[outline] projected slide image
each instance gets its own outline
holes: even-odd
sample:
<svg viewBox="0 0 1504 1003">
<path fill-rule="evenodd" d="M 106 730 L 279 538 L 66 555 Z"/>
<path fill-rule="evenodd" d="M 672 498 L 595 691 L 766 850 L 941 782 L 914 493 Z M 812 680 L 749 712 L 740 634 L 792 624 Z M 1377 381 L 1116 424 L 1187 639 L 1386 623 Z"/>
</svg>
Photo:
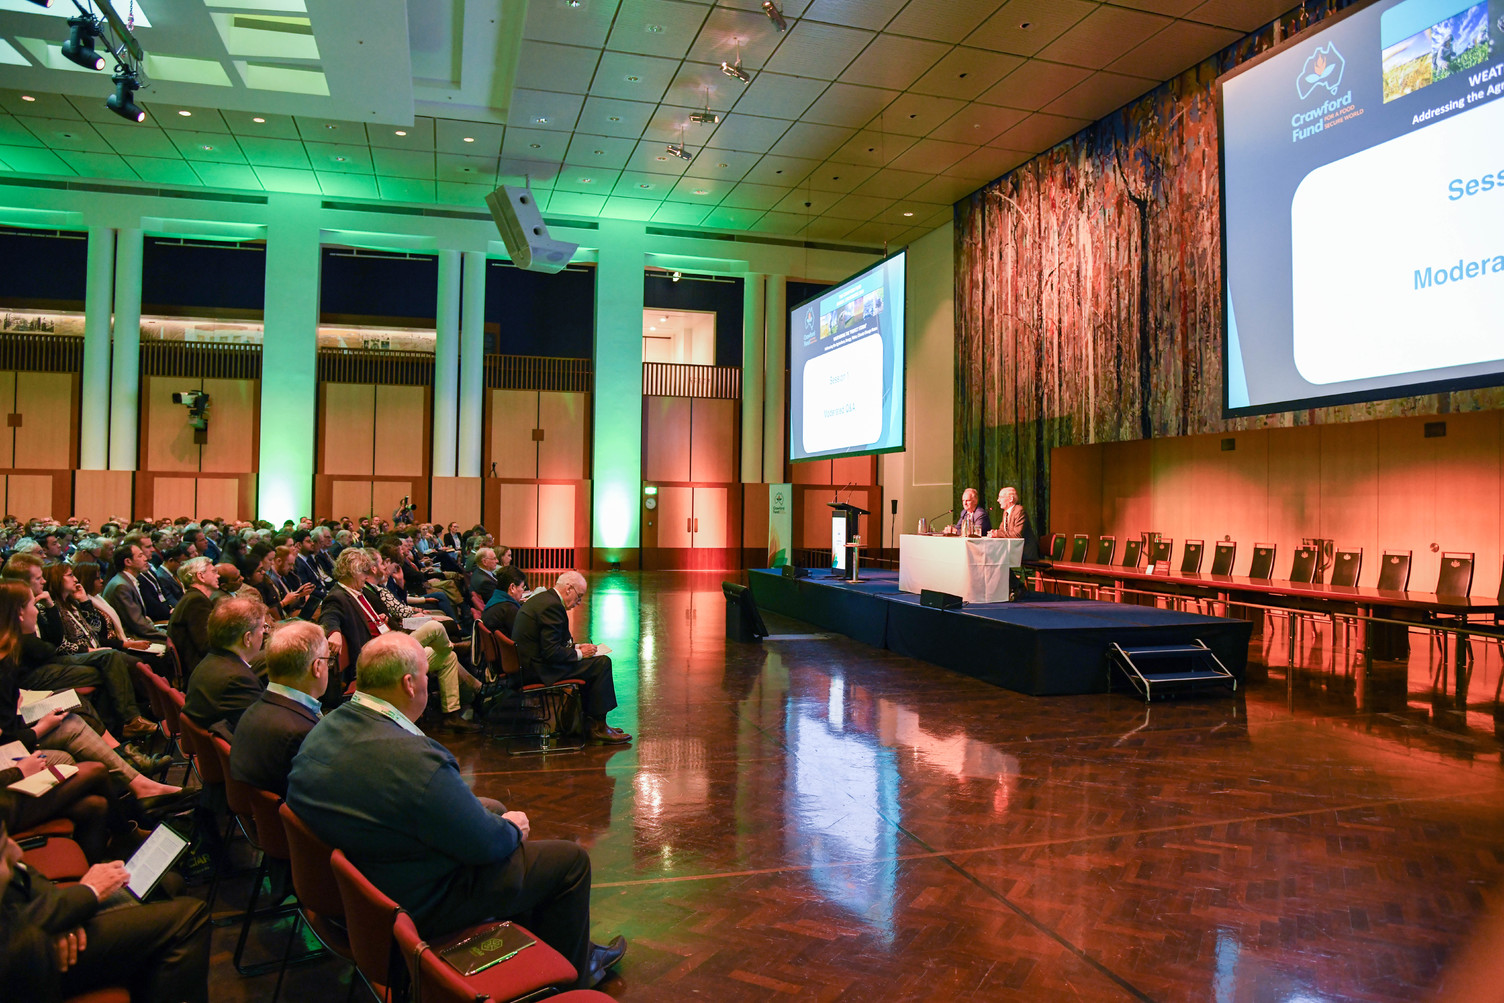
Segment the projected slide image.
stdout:
<svg viewBox="0 0 1504 1003">
<path fill-rule="evenodd" d="M 883 422 L 883 339 L 879 334 L 848 343 L 810 360 L 803 369 L 803 449 L 807 453 L 871 445 L 881 437 Z"/>
<path fill-rule="evenodd" d="M 1382 33 L 1383 99 L 1385 103 L 1487 62 L 1492 52 L 1488 5 L 1486 1 L 1468 5 L 1462 0 L 1409 0 L 1384 13 Z M 1390 33 L 1408 32 L 1419 20 L 1428 21 L 1438 17 L 1435 21 L 1397 40 L 1391 41 Z"/>
<path fill-rule="evenodd" d="M 825 319 L 821 318 L 817 321 L 814 306 L 810 305 L 803 311 L 802 326 L 803 345 L 812 345 L 818 337 L 826 337 L 826 326 Z"/>
</svg>

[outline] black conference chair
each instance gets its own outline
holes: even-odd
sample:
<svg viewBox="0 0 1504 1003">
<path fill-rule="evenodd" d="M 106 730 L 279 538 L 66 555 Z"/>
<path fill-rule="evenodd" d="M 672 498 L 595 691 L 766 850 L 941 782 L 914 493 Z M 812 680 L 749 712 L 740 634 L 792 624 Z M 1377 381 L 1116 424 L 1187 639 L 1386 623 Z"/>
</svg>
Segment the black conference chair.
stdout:
<svg viewBox="0 0 1504 1003">
<path fill-rule="evenodd" d="M 1377 584 L 1378 589 L 1386 591 L 1407 591 L 1412 557 L 1412 551 L 1406 551 L 1384 551 L 1381 562 L 1381 570 Z"/>
<path fill-rule="evenodd" d="M 1169 538 L 1157 538 L 1150 544 L 1149 553 L 1149 562 L 1157 566 L 1167 565 L 1171 558 L 1173 549 L 1173 540 Z"/>
<path fill-rule="evenodd" d="M 1183 553 L 1180 571 L 1187 574 L 1199 573 L 1204 554 L 1204 540 L 1187 540 L 1183 546 Z"/>
<path fill-rule="evenodd" d="M 1443 552 L 1435 591 L 1438 596 L 1463 597 L 1470 595 L 1474 564 L 1475 553 Z M 1466 617 L 1453 614 L 1432 613 L 1427 619 L 1434 625 L 1455 625 L 1465 622 Z M 1440 631 L 1432 631 L 1433 639 L 1439 649 L 1441 658 L 1440 672 L 1445 672 L 1448 646 L 1448 635 Z M 1470 655 L 1470 649 L 1460 653 L 1464 660 Z"/>
<path fill-rule="evenodd" d="M 1095 563 L 1108 566 L 1112 564 L 1116 543 L 1115 536 L 1109 535 L 1102 535 L 1098 541 Z"/>
<path fill-rule="evenodd" d="M 1061 533 L 1053 534 L 1050 550 L 1050 556 L 1052 561 L 1063 561 L 1066 552 L 1067 538 L 1065 534 Z"/>
<path fill-rule="evenodd" d="M 1277 548 L 1276 544 L 1262 544 L 1256 543 L 1249 571 L 1248 578 L 1260 580 L 1271 580 Z"/>
<path fill-rule="evenodd" d="M 1333 567 L 1330 584 L 1335 587 L 1356 587 L 1361 573 L 1362 557 L 1362 548 L 1352 550 L 1336 550 L 1333 561 Z M 1356 613 L 1356 608 L 1330 606 L 1329 610 L 1333 637 L 1332 654 L 1334 672 L 1338 632 L 1338 616 L 1347 613 Z M 1342 643 L 1345 647 L 1350 645 L 1349 637 L 1356 625 L 1352 617 L 1346 617 L 1343 621 L 1341 631 Z"/>
<path fill-rule="evenodd" d="M 1070 563 L 1083 563 L 1085 562 L 1090 540 L 1088 535 L 1084 534 L 1076 534 L 1072 541 Z"/>
<path fill-rule="evenodd" d="M 1215 575 L 1231 575 L 1236 553 L 1236 543 L 1232 541 L 1223 541 L 1216 544 L 1214 550 L 1214 556 L 1211 573 Z"/>
<path fill-rule="evenodd" d="M 1315 547 L 1303 546 L 1295 549 L 1288 580 L 1292 583 L 1315 583 L 1318 552 Z"/>
<path fill-rule="evenodd" d="M 1140 561 L 1142 543 L 1140 539 L 1126 540 L 1123 554 L 1122 567 L 1129 568 L 1136 568 Z"/>
</svg>

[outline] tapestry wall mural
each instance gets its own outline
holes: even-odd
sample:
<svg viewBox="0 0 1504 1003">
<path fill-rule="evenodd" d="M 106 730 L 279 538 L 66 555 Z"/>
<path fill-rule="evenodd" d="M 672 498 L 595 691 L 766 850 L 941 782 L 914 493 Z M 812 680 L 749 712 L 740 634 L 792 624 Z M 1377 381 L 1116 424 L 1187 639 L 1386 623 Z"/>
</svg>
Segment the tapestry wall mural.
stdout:
<svg viewBox="0 0 1504 1003">
<path fill-rule="evenodd" d="M 1222 321 L 1217 118 L 1214 82 L 1223 73 L 1274 44 L 1273 24 L 1184 73 L 956 204 L 956 392 L 955 485 L 980 487 L 988 499 L 1004 484 L 1017 484 L 1040 532 L 1048 531 L 1050 449 L 1060 446 L 1504 407 L 1504 389 L 1477 390 L 1226 420 L 1222 419 Z M 1310 3 L 1312 25 L 1324 13 L 1350 4 Z"/>
</svg>

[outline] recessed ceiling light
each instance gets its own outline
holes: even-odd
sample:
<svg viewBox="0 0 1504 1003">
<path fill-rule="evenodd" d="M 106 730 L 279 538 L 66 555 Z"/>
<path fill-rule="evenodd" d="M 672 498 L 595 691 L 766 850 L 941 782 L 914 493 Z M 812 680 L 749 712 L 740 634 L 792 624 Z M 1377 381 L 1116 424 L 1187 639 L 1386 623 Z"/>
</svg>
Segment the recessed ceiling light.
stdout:
<svg viewBox="0 0 1504 1003">
<path fill-rule="evenodd" d="M 663 25 L 653 24 L 646 24 L 644 30 L 648 33 L 661 34 L 664 30 Z"/>
<path fill-rule="evenodd" d="M 563 5 L 570 8 L 578 8 L 582 6 L 583 0 L 562 0 Z"/>
<path fill-rule="evenodd" d="M 324 126 L 326 130 L 338 130 L 338 125 L 331 123 L 325 123 Z"/>
<path fill-rule="evenodd" d="M 593 151 L 593 155 L 604 155 L 605 151 L 597 149 Z"/>
<path fill-rule="evenodd" d="M 905 212 L 902 214 L 906 217 L 911 217 L 915 214 L 912 212 Z"/>
<path fill-rule="evenodd" d="M 1033 26 L 1031 22 L 1026 21 L 1019 24 L 1019 28 L 1022 30 L 1031 30 Z"/>
<path fill-rule="evenodd" d="M 474 137 L 463 137 L 463 142 L 468 143 L 472 143 L 475 141 Z M 540 119 L 537 121 L 542 122 L 547 121 L 544 119 Z"/>
<path fill-rule="evenodd" d="M 333 161 L 342 163 L 347 162 L 348 157 L 342 156 L 335 156 Z"/>
<path fill-rule="evenodd" d="M 723 168 L 721 169 L 727 168 L 730 164 L 723 162 L 715 164 L 717 168 Z"/>
<path fill-rule="evenodd" d="M 693 194 L 700 196 L 707 195 L 709 192 L 705 189 L 698 189 L 694 190 Z"/>
<path fill-rule="evenodd" d="M 608 116 L 608 121 L 614 122 L 618 122 L 621 120 L 619 116 L 613 116 Z"/>
<path fill-rule="evenodd" d="M 207 152 L 212 152 L 214 148 L 212 145 L 200 144 L 200 149 Z"/>
<path fill-rule="evenodd" d="M 252 122 L 258 124 L 264 124 L 266 120 L 262 117 L 253 117 Z"/>
<path fill-rule="evenodd" d="M 528 145 L 532 149 L 540 149 L 541 145 L 537 143 L 532 143 Z"/>
<path fill-rule="evenodd" d="M 670 318 L 666 315 L 664 315 L 660 317 L 660 322 L 667 322 Z"/>
<path fill-rule="evenodd" d="M 400 137 L 408 135 L 405 130 L 395 130 L 395 135 Z"/>
<path fill-rule="evenodd" d="M 640 81 L 640 77 L 636 75 L 627 75 L 625 78 L 626 81 L 635 83 Z"/>
<path fill-rule="evenodd" d="M 34 96 L 28 95 L 22 95 L 22 100 L 26 102 L 33 102 L 36 100 Z"/>
<path fill-rule="evenodd" d="M 178 114 L 183 117 L 192 117 L 192 112 L 188 110 L 179 110 Z"/>
<path fill-rule="evenodd" d="M 593 179 L 586 177 L 582 177 L 578 179 L 579 183 L 588 184 L 593 183 Z"/>
<path fill-rule="evenodd" d="M 655 158 L 658 161 L 666 161 L 667 157 L 660 155 Z"/>
<path fill-rule="evenodd" d="M 652 186 L 648 183 L 640 183 L 638 187 L 641 189 L 650 189 Z"/>
</svg>

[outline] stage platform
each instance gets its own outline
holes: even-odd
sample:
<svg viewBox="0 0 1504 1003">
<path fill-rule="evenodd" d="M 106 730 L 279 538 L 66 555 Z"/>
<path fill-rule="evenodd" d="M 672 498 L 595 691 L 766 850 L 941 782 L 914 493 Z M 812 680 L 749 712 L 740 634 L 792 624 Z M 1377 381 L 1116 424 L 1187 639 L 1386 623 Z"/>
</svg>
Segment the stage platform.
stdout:
<svg viewBox="0 0 1504 1003">
<path fill-rule="evenodd" d="M 917 595 L 899 592 L 897 572 L 864 569 L 861 583 L 818 577 L 825 573 L 816 569 L 809 578 L 786 578 L 776 570 L 750 570 L 748 580 L 758 607 L 1016 691 L 1037 696 L 1103 692 L 1107 689 L 1109 644 L 1136 646 L 1203 641 L 1243 684 L 1251 622 L 1148 607 L 1032 593 L 1025 602 L 968 604 L 961 610 L 942 611 L 921 606 Z M 1119 678 L 1113 687 L 1128 686 Z"/>
</svg>

